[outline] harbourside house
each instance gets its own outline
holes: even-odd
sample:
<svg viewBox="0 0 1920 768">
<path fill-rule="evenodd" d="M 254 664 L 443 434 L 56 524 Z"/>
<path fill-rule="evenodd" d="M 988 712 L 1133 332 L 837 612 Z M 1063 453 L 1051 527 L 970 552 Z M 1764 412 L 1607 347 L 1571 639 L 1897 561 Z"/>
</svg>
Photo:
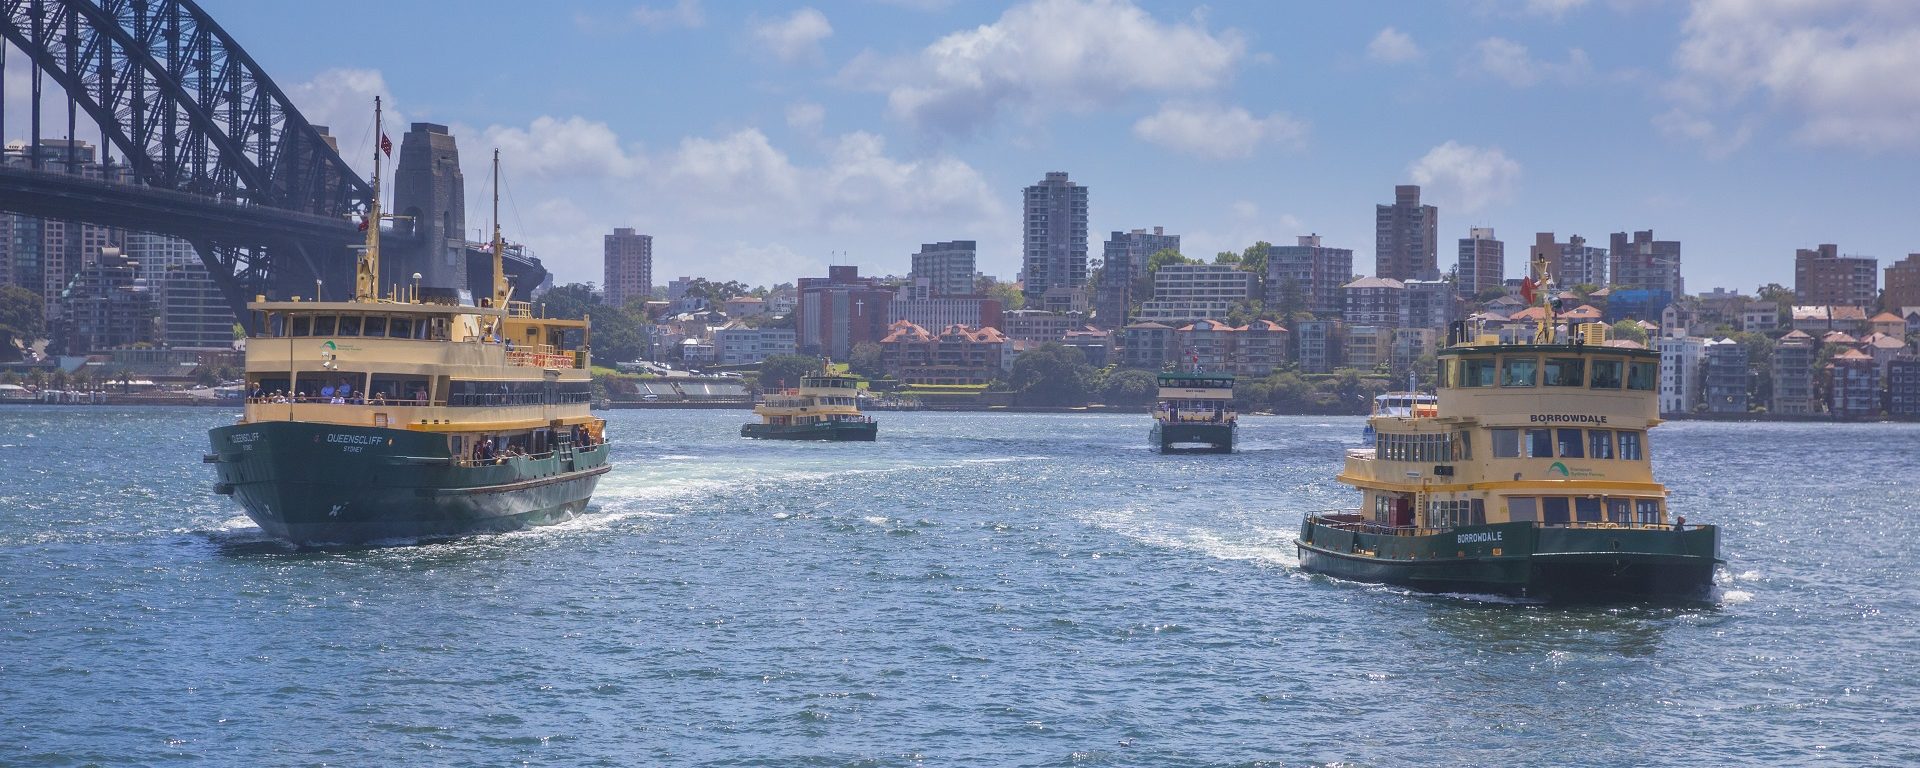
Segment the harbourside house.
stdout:
<svg viewBox="0 0 1920 768">
<path fill-rule="evenodd" d="M 770 328 L 755 328 L 736 321 L 713 331 L 713 339 L 717 363 L 724 365 L 756 365 L 773 355 L 793 355 L 797 349 L 797 334 L 793 329 Z"/>
<path fill-rule="evenodd" d="M 1769 413 L 1777 415 L 1811 415 L 1819 412 L 1814 385 L 1814 364 L 1819 350 L 1813 338 L 1805 332 L 1796 330 L 1781 337 L 1775 344 L 1771 358 L 1771 387 L 1772 401 L 1769 405 Z"/>
<path fill-rule="evenodd" d="M 1874 418 L 1880 409 L 1877 369 L 1871 357 L 1857 350 L 1849 349 L 1834 356 L 1825 367 L 1828 412 L 1833 418 L 1841 420 L 1858 420 Z"/>
<path fill-rule="evenodd" d="M 1289 330 L 1271 320 L 1256 320 L 1237 330 L 1237 349 L 1233 371 L 1236 375 L 1250 377 L 1264 377 L 1271 374 L 1289 358 L 1287 354 Z"/>
<path fill-rule="evenodd" d="M 1920 419 L 1920 359 L 1908 357 L 1894 361 L 1888 368 L 1887 413 L 1892 418 L 1909 420 Z"/>
<path fill-rule="evenodd" d="M 1153 370 L 1160 369 L 1177 356 L 1177 341 L 1174 329 L 1168 325 L 1152 322 L 1137 322 L 1122 328 L 1121 335 L 1122 362 L 1125 366 Z"/>
<path fill-rule="evenodd" d="M 1705 339 L 1683 336 L 1658 338 L 1655 345 L 1661 357 L 1658 397 L 1658 410 L 1663 415 L 1690 414 L 1702 398 L 1701 375 L 1702 363 L 1705 357 Z"/>
<path fill-rule="evenodd" d="M 1080 314 L 1055 312 L 1036 309 L 1023 309 L 1003 312 L 1000 330 L 1010 339 L 1036 346 L 1044 343 L 1061 341 L 1068 332 L 1084 327 L 1087 318 Z"/>
<path fill-rule="evenodd" d="M 1114 351 L 1115 345 L 1114 333 L 1090 325 L 1080 330 L 1066 332 L 1060 343 L 1066 346 L 1080 350 L 1085 357 L 1088 364 L 1096 368 L 1105 368 L 1115 359 Z"/>
<path fill-rule="evenodd" d="M 1296 358 L 1303 373 L 1328 373 L 1346 363 L 1344 348 L 1348 329 L 1344 322 L 1337 320 L 1309 320 L 1296 323 L 1294 330 L 1297 350 Z"/>
<path fill-rule="evenodd" d="M 1709 413 L 1727 415 L 1744 414 L 1748 412 L 1748 354 L 1745 346 L 1730 339 L 1718 339 L 1707 342 L 1705 349 L 1704 401 Z"/>
<path fill-rule="evenodd" d="M 883 366 L 889 375 L 910 385 L 986 385 L 1000 376 L 1008 344 L 1008 338 L 997 329 L 950 325 L 936 335 L 917 325 L 906 321 L 899 321 L 890 326 L 888 335 L 880 342 Z"/>
</svg>

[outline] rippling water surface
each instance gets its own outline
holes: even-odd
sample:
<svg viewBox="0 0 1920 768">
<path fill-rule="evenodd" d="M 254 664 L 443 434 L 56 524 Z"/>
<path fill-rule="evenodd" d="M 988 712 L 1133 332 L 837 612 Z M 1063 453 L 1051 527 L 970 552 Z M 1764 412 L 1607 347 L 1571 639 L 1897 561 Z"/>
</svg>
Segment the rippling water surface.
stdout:
<svg viewBox="0 0 1920 768">
<path fill-rule="evenodd" d="M 1718 605 L 1564 609 L 1350 584 L 1299 572 L 1292 542 L 1302 511 L 1352 504 L 1330 477 L 1361 430 L 1360 419 L 1247 418 L 1237 455 L 1164 457 L 1147 452 L 1144 416 L 885 414 L 878 444 L 755 443 L 737 438 L 738 411 L 615 411 L 616 464 L 583 519 L 535 531 L 444 543 L 332 552 L 293 552 L 265 539 L 227 499 L 210 494 L 204 431 L 232 417 L 226 410 L 0 409 L 0 764 L 699 765 L 1725 764 L 1920 764 L 1920 532 L 1916 425 L 1667 424 L 1653 434 L 1659 473 L 1688 520 L 1725 525 Z"/>
</svg>

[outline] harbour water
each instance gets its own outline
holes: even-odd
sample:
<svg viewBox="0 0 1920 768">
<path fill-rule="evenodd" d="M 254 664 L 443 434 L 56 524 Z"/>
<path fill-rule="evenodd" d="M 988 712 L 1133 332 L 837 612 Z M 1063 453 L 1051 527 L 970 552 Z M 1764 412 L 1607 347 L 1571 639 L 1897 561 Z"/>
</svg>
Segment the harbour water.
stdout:
<svg viewBox="0 0 1920 768">
<path fill-rule="evenodd" d="M 1722 524 L 1726 559 L 1715 605 L 1560 608 L 1337 582 L 1297 571 L 1292 540 L 1303 511 L 1353 504 L 1330 477 L 1362 431 L 1360 418 L 1245 418 L 1233 456 L 1161 456 L 1148 451 L 1146 416 L 884 414 L 877 444 L 799 444 L 740 440 L 741 411 L 613 411 L 614 462 L 585 518 L 552 528 L 457 542 L 301 553 L 266 540 L 212 484 L 199 456 L 225 409 L 7 408 L 0 423 L 0 765 L 174 764 L 261 765 L 1220 765 L 1401 764 L 1642 765 L 1920 764 L 1920 519 L 1915 515 L 1920 425 L 1673 423 L 1652 433 L 1658 472 L 1689 521 Z"/>
</svg>

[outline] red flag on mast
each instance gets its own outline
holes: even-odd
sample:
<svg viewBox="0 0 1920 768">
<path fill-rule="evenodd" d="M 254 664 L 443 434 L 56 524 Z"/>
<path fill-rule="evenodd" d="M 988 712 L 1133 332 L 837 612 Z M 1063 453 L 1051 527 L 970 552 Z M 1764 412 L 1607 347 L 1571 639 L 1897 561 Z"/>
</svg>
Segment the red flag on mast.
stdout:
<svg viewBox="0 0 1920 768">
<path fill-rule="evenodd" d="M 1535 289 L 1536 285 L 1533 278 L 1529 277 L 1524 279 L 1520 287 L 1521 297 L 1524 302 L 1531 305 L 1535 302 Z"/>
<path fill-rule="evenodd" d="M 382 132 L 380 138 L 380 149 L 389 159 L 392 155 L 392 144 L 387 135 Z"/>
</svg>

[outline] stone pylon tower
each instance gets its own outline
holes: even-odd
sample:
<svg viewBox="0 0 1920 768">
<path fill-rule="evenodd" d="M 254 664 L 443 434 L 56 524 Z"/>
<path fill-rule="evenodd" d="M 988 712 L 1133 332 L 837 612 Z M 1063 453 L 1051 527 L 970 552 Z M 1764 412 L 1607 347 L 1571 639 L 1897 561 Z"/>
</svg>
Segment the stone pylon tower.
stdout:
<svg viewBox="0 0 1920 768">
<path fill-rule="evenodd" d="M 410 283 L 413 272 L 421 274 L 423 288 L 463 289 L 468 287 L 465 251 L 466 244 L 464 183 L 456 141 L 443 124 L 413 123 L 402 141 L 395 177 L 394 213 L 408 218 L 395 223 L 395 232 L 416 237 L 419 246 L 407 248 L 383 270 L 383 289 L 397 284 L 404 287 Z"/>
</svg>

